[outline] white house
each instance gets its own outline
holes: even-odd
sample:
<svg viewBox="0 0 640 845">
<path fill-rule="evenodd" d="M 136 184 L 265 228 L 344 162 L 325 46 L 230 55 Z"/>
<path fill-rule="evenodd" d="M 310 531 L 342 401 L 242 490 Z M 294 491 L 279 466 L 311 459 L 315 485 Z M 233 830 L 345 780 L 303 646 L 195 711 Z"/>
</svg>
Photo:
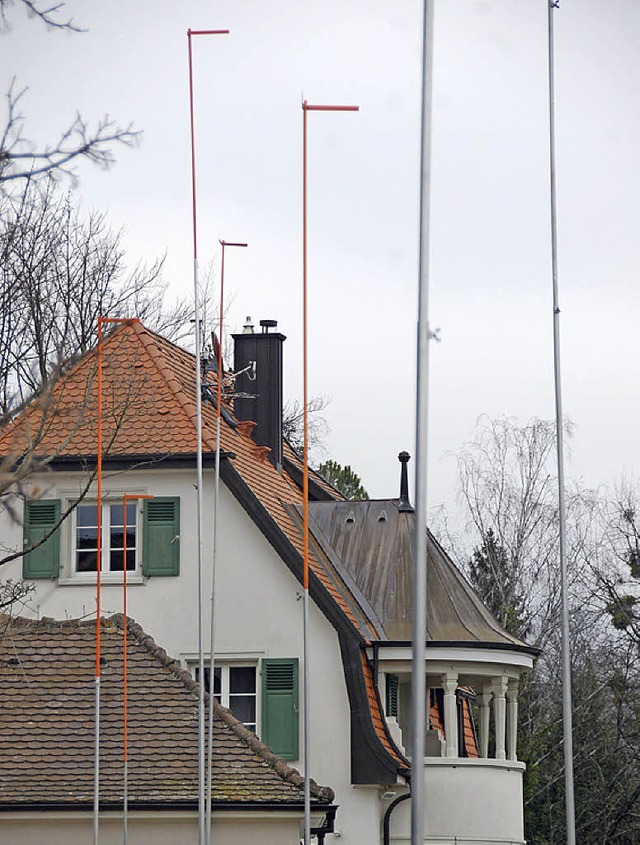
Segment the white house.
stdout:
<svg viewBox="0 0 640 845">
<path fill-rule="evenodd" d="M 523 843 L 522 772 L 516 747 L 518 677 L 532 666 L 535 651 L 502 630 L 440 547 L 431 540 L 428 589 L 427 674 L 430 689 L 428 755 L 417 768 L 410 760 L 410 657 L 412 537 L 416 518 L 407 496 L 406 459 L 403 455 L 401 497 L 367 502 L 348 502 L 315 474 L 310 482 L 311 575 L 310 654 L 311 774 L 336 792 L 336 836 L 353 845 L 409 841 L 408 784 L 426 789 L 428 842 Z M 262 332 L 236 335 L 234 371 L 222 409 L 218 553 L 215 580 L 215 643 L 216 691 L 223 703 L 283 759 L 304 768 L 300 738 L 302 697 L 302 574 L 301 461 L 282 437 L 282 335 L 266 320 Z M 102 612 L 119 613 L 123 605 L 123 495 L 154 497 L 126 500 L 128 615 L 193 673 L 198 652 L 195 457 L 194 357 L 133 321 L 116 328 L 103 342 L 103 399 Z M 26 617 L 95 618 L 96 574 L 96 353 L 70 366 L 50 392 L 19 415 L 0 435 L 0 452 L 18 480 L 0 518 L 0 536 L 5 552 L 28 550 L 2 567 L 2 577 L 32 581 L 37 587 L 20 613 Z M 215 413 L 215 370 L 204 365 L 203 423 L 205 596 L 210 594 Z"/>
</svg>

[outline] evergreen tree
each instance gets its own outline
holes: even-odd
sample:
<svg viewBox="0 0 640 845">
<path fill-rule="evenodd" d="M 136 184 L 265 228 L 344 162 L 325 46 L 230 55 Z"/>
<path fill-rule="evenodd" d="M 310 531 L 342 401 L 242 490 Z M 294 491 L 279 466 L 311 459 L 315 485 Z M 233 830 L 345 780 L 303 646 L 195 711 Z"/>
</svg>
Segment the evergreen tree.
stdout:
<svg viewBox="0 0 640 845">
<path fill-rule="evenodd" d="M 363 486 L 360 478 L 352 469 L 349 465 L 343 466 L 332 460 L 327 460 L 318 467 L 317 471 L 322 476 L 349 500 L 365 500 L 369 498 L 367 491 Z"/>
</svg>

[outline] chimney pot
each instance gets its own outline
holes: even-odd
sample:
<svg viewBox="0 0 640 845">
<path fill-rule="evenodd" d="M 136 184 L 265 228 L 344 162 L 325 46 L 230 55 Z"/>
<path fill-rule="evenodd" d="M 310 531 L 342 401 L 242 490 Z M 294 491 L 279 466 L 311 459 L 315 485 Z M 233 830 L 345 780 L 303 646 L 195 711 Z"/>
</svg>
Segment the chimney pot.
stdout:
<svg viewBox="0 0 640 845">
<path fill-rule="evenodd" d="M 254 326 L 250 316 L 247 316 L 245 323 L 243 327 L 243 334 L 254 334 Z"/>
</svg>

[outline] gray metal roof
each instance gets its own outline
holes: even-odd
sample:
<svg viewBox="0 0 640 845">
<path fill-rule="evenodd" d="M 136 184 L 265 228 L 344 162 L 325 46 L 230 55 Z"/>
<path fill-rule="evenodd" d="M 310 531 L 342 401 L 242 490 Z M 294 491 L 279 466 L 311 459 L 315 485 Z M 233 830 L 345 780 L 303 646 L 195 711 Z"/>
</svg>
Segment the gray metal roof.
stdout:
<svg viewBox="0 0 640 845">
<path fill-rule="evenodd" d="M 373 610 L 375 626 L 380 633 L 380 639 L 403 642 L 412 640 L 413 579 L 414 551 L 413 536 L 416 513 L 398 510 L 399 499 L 385 500 L 310 503 L 310 530 L 336 566 L 344 568 L 345 580 L 356 585 L 355 595 L 362 593 L 370 619 Z M 427 641 L 526 648 L 526 644 L 505 632 L 437 541 L 429 533 L 428 572 L 428 602 Z"/>
</svg>

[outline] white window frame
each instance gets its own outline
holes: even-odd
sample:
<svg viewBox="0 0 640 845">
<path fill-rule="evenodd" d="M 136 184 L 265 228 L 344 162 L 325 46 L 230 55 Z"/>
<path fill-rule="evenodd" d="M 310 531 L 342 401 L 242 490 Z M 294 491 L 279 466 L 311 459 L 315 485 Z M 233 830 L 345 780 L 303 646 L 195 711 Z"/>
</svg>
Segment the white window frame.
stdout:
<svg viewBox="0 0 640 845">
<path fill-rule="evenodd" d="M 234 667 L 245 668 L 253 668 L 255 672 L 255 727 L 247 728 L 259 734 L 261 722 L 261 658 L 266 655 L 265 651 L 239 654 L 233 652 L 233 658 L 225 654 L 215 658 L 214 663 L 214 672 L 221 669 L 221 704 L 236 715 L 230 706 L 229 677 L 229 670 Z M 183 655 L 182 664 L 196 680 L 199 663 L 197 656 L 193 654 Z M 205 671 L 209 668 L 210 655 L 205 655 Z"/>
<path fill-rule="evenodd" d="M 116 505 L 124 506 L 123 497 L 111 496 L 102 500 L 101 539 L 101 578 L 117 579 L 121 581 L 123 577 L 123 571 L 111 570 L 110 566 L 111 544 L 111 506 Z M 70 569 L 70 576 L 74 579 L 96 579 L 97 571 L 83 572 L 77 570 L 77 549 L 78 510 L 83 506 L 97 506 L 97 500 L 88 498 L 81 501 L 73 511 L 71 521 L 71 532 L 69 553 Z M 135 565 L 133 570 L 127 570 L 127 578 L 140 576 L 142 531 L 141 508 L 138 500 L 131 500 L 126 504 L 135 506 L 135 534 L 136 538 L 135 551 Z"/>
</svg>

